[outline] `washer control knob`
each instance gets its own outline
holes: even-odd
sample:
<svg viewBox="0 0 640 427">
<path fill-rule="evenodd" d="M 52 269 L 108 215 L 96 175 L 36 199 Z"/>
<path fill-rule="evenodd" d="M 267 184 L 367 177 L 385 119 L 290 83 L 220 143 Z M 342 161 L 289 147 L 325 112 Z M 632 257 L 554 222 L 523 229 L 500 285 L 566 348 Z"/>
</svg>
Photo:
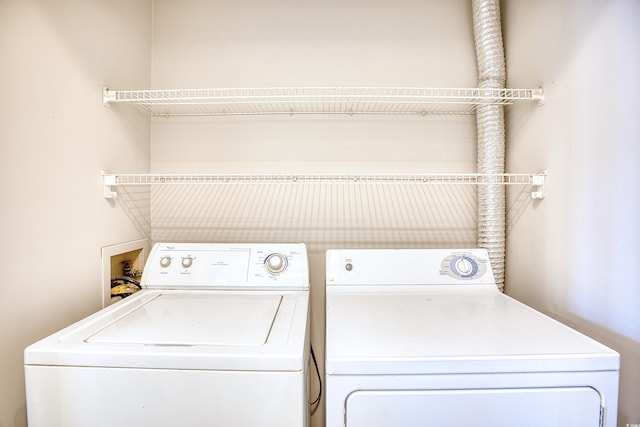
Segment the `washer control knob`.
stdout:
<svg viewBox="0 0 640 427">
<path fill-rule="evenodd" d="M 171 257 L 167 256 L 163 256 L 160 260 L 160 265 L 162 268 L 166 268 L 170 266 L 171 262 Z"/>
<path fill-rule="evenodd" d="M 265 266 L 268 271 L 273 274 L 282 272 L 286 269 L 287 265 L 287 259 L 285 255 L 278 253 L 274 253 L 267 256 L 265 260 Z"/>
<path fill-rule="evenodd" d="M 193 262 L 193 258 L 189 256 L 182 258 L 182 259 L 181 263 L 184 268 L 188 268 L 192 266 Z"/>
</svg>

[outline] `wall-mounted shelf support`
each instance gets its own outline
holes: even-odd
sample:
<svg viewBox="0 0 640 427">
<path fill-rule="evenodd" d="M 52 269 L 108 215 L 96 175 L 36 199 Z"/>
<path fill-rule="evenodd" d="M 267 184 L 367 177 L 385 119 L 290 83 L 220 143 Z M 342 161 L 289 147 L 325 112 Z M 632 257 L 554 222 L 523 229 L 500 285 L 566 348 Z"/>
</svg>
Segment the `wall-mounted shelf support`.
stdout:
<svg viewBox="0 0 640 427">
<path fill-rule="evenodd" d="M 545 185 L 546 171 L 541 172 L 532 176 L 531 189 L 531 193 L 532 199 L 537 200 L 544 199 L 545 195 Z"/>
<path fill-rule="evenodd" d="M 141 185 L 158 185 L 245 184 L 384 184 L 419 184 L 442 185 L 531 185 L 531 194 L 533 199 L 544 199 L 544 189 L 546 172 L 531 174 L 479 174 L 475 173 L 463 174 L 114 174 L 103 172 L 104 188 L 104 197 L 109 199 L 117 197 L 116 187 L 120 185 L 134 186 Z"/>
<path fill-rule="evenodd" d="M 118 92 L 109 90 L 106 86 L 102 86 L 102 96 L 103 104 L 105 107 L 110 108 L 112 102 L 117 102 L 117 93 Z"/>
<path fill-rule="evenodd" d="M 117 197 L 117 193 L 114 189 L 115 186 L 117 186 L 117 175 L 111 174 L 103 171 L 102 176 L 103 174 L 103 183 L 104 185 L 103 190 L 104 198 L 109 199 L 113 199 Z"/>
</svg>

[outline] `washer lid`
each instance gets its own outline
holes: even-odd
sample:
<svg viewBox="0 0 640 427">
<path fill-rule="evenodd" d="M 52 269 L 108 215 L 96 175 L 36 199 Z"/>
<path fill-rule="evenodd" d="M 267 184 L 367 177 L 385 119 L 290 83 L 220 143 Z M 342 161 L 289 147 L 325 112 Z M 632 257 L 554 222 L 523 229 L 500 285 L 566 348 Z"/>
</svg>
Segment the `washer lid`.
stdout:
<svg viewBox="0 0 640 427">
<path fill-rule="evenodd" d="M 612 350 L 566 326 L 495 290 L 479 287 L 474 290 L 466 288 L 424 286 L 360 287 L 356 290 L 327 288 L 326 305 L 326 370 L 328 374 L 425 374 L 448 373 L 551 372 L 619 370 L 619 355 Z"/>
<path fill-rule="evenodd" d="M 273 371 L 302 371 L 308 349 L 308 315 L 309 291 L 210 291 L 142 290 L 120 302 L 104 309 L 28 347 L 24 359 L 27 365 L 142 368 Z"/>
<path fill-rule="evenodd" d="M 191 346 L 195 345 L 214 346 L 251 346 L 262 345 L 266 343 L 280 305 L 283 299 L 283 295 L 273 294 L 264 295 L 252 293 L 220 294 L 203 294 L 189 293 L 167 294 L 159 293 L 155 297 L 88 337 L 86 341 L 90 343 L 135 344 L 174 346 Z"/>
</svg>

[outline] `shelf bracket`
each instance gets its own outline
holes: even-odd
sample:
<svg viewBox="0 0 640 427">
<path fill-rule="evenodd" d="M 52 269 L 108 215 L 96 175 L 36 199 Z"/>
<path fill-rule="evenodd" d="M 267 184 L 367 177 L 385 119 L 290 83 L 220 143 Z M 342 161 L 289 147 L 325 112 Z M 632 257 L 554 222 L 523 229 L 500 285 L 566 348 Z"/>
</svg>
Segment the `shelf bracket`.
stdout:
<svg viewBox="0 0 640 427">
<path fill-rule="evenodd" d="M 117 192 L 113 189 L 117 184 L 116 175 L 107 173 L 103 171 L 103 180 L 104 188 L 103 192 L 104 198 L 109 199 L 113 199 L 117 198 Z"/>
<path fill-rule="evenodd" d="M 532 199 L 536 200 L 540 200 L 544 199 L 545 195 L 545 186 L 546 170 L 541 172 L 533 175 L 531 185 L 531 195 Z"/>
<path fill-rule="evenodd" d="M 537 102 L 538 106 L 541 106 L 545 104 L 544 91 L 543 87 L 538 87 L 540 88 L 533 89 L 531 92 L 532 96 L 532 100 L 538 101 Z"/>
<path fill-rule="evenodd" d="M 112 91 L 107 88 L 109 87 L 103 86 L 102 90 L 102 94 L 103 106 L 110 108 L 110 103 L 116 101 L 116 91 Z"/>
</svg>

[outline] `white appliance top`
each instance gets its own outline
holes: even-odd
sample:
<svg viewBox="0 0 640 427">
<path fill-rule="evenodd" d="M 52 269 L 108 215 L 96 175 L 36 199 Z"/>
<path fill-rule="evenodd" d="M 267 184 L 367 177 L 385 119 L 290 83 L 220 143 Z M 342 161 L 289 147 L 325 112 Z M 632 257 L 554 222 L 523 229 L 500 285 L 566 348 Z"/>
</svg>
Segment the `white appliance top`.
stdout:
<svg viewBox="0 0 640 427">
<path fill-rule="evenodd" d="M 326 291 L 326 368 L 327 374 L 426 374 L 435 373 L 555 372 L 606 370 L 619 370 L 619 357 L 616 352 L 564 325 L 499 292 L 494 282 L 486 251 L 474 250 L 333 250 L 327 252 Z"/>
<path fill-rule="evenodd" d="M 145 289 L 34 344 L 25 350 L 25 365 L 147 368 L 184 369 L 256 370 L 301 371 L 304 366 L 304 355 L 308 341 L 309 301 L 308 264 L 304 245 L 264 245 L 156 244 L 147 261 L 143 278 Z M 283 259 L 269 265 L 269 255 L 281 254 Z M 182 261 L 188 256 L 194 258 L 186 268 Z M 162 258 L 172 256 L 168 266 Z"/>
<path fill-rule="evenodd" d="M 146 301 L 139 307 L 127 313 L 117 320 L 85 338 L 87 343 L 139 344 L 165 346 L 258 346 L 266 344 L 274 321 L 284 297 L 280 294 L 190 292 L 184 293 L 156 293 L 153 298 Z"/>
</svg>

